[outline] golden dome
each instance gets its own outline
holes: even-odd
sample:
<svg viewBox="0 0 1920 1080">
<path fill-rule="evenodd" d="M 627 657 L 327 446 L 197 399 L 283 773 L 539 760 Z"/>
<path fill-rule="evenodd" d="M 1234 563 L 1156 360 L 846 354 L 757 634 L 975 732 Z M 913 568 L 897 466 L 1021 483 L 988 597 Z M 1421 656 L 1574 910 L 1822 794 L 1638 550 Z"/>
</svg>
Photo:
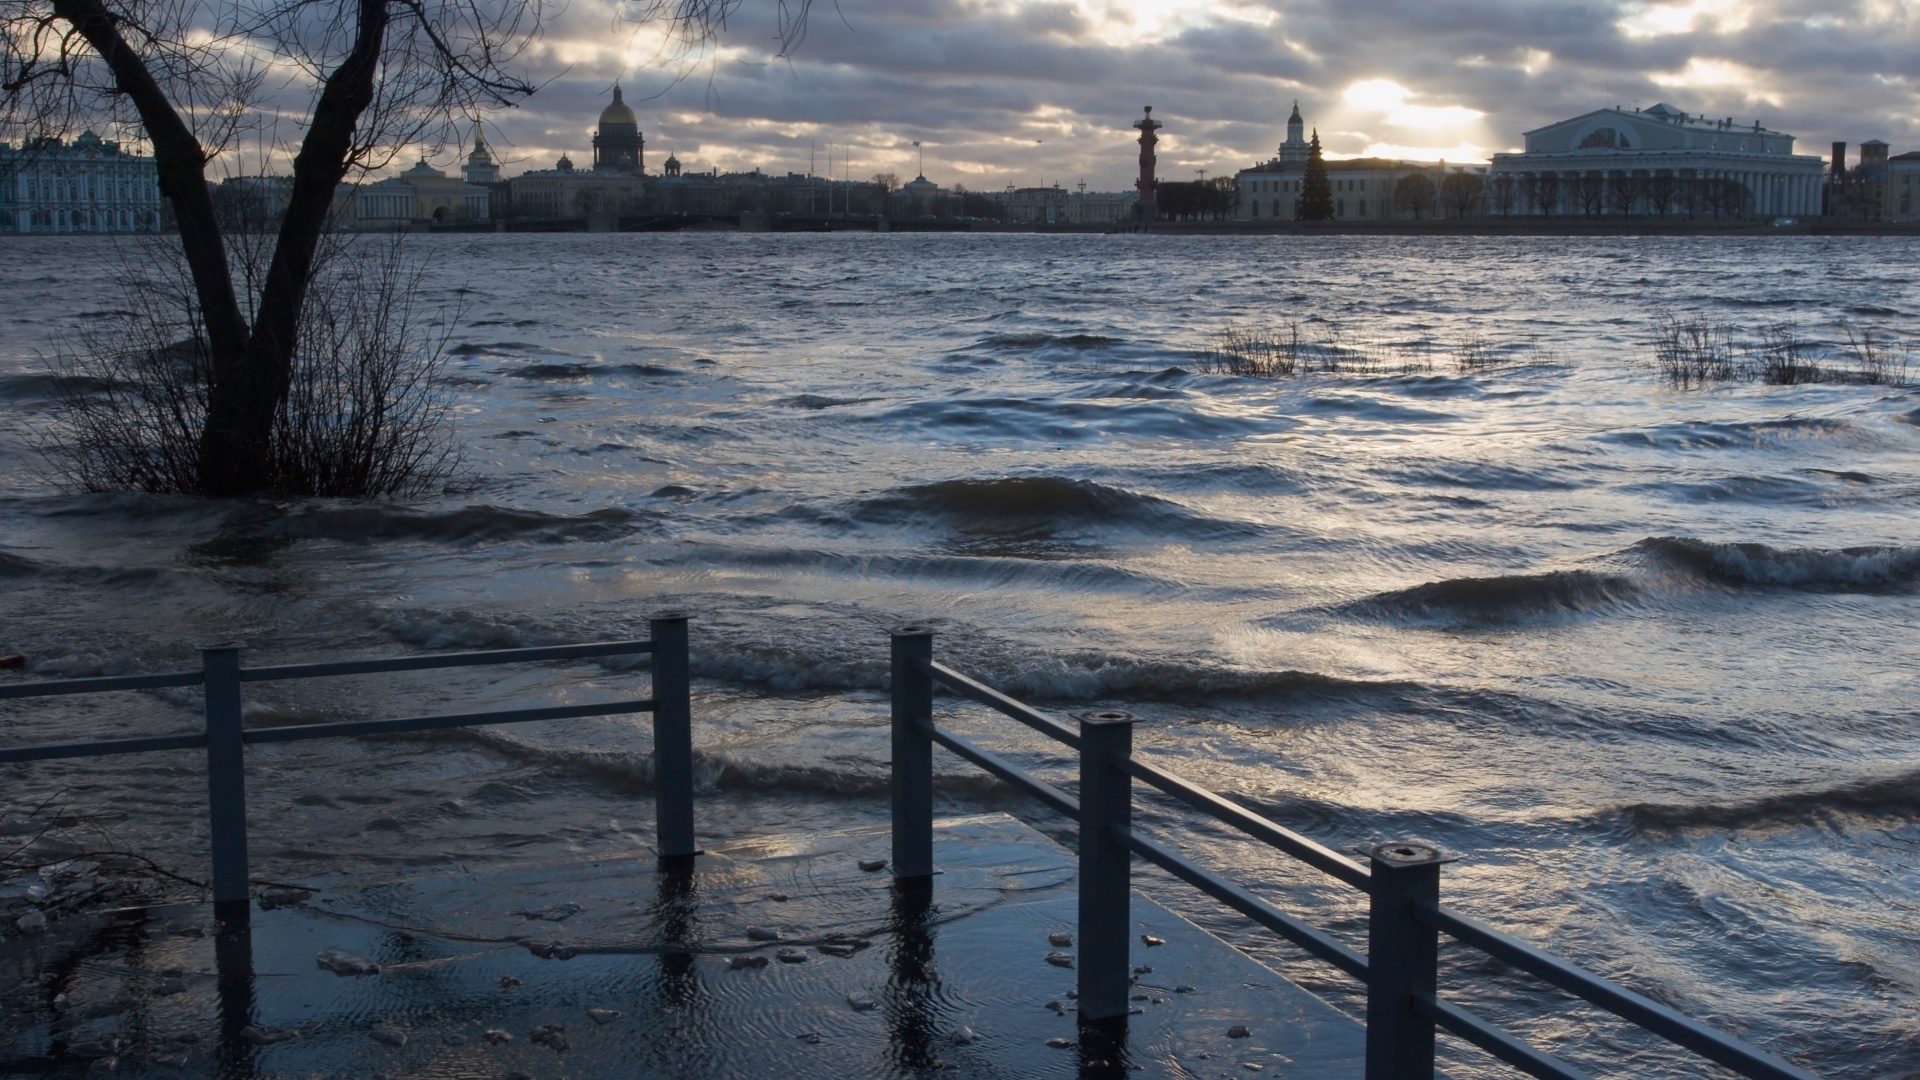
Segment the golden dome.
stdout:
<svg viewBox="0 0 1920 1080">
<path fill-rule="evenodd" d="M 603 130 L 612 127 L 637 128 L 637 119 L 633 111 L 623 103 L 621 90 L 617 85 L 614 89 L 613 102 L 601 113 L 598 126 Z"/>
</svg>

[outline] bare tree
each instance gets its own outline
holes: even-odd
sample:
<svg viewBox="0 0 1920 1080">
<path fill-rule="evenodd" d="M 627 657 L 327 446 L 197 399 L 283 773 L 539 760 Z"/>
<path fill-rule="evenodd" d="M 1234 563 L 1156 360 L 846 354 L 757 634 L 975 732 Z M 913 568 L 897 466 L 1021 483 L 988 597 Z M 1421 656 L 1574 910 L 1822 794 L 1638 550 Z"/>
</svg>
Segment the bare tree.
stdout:
<svg viewBox="0 0 1920 1080">
<path fill-rule="evenodd" d="M 884 172 L 873 175 L 871 183 L 880 188 L 882 195 L 889 195 L 901 186 L 897 174 L 890 172 Z"/>
<path fill-rule="evenodd" d="M 1420 220 L 1426 212 L 1432 208 L 1435 199 L 1436 187 L 1431 177 L 1424 171 L 1414 171 L 1403 177 L 1396 183 L 1393 192 L 1394 205 L 1400 209 L 1411 212 L 1416 221 Z"/>
<path fill-rule="evenodd" d="M 1665 218 L 1678 197 L 1678 181 L 1670 171 L 1660 170 L 1648 178 L 1645 184 L 1645 192 L 1648 204 L 1661 219 Z"/>
<path fill-rule="evenodd" d="M 1706 190 L 1706 180 L 1697 176 L 1688 176 L 1678 179 L 1676 191 L 1676 202 L 1686 213 L 1689 219 L 1693 218 L 1697 212 L 1707 207 Z"/>
<path fill-rule="evenodd" d="M 203 334 L 209 392 L 193 487 L 206 495 L 235 495 L 267 490 L 274 483 L 268 463 L 274 419 L 288 397 L 307 294 L 336 188 L 348 175 L 383 166 L 407 144 L 446 134 L 463 118 L 525 98 L 537 87 L 513 71 L 527 45 L 539 34 L 548 0 L 0 0 L 0 130 L 30 134 L 62 133 L 80 119 L 100 117 L 143 128 L 152 146 L 161 194 L 171 203 L 193 289 L 194 321 Z M 306 95 L 301 142 L 293 158 L 287 204 L 262 278 L 237 289 L 228 241 L 207 184 L 208 164 L 233 148 L 258 104 L 270 73 L 280 94 Z M 639 0 L 630 17 L 666 19 L 683 41 L 707 40 L 743 0 Z M 780 0 L 782 47 L 798 43 L 808 0 Z"/>
<path fill-rule="evenodd" d="M 1576 176 L 1574 182 L 1574 193 L 1586 217 L 1595 218 L 1599 216 L 1604 205 L 1606 194 L 1606 181 L 1604 175 L 1596 171 L 1587 171 Z"/>
<path fill-rule="evenodd" d="M 1543 216 L 1551 216 L 1560 204 L 1561 178 L 1556 172 L 1523 173 L 1522 186 L 1526 203 Z"/>
<path fill-rule="evenodd" d="M 1726 217 L 1739 218 L 1747 215 L 1752 204 L 1751 193 L 1745 185 L 1733 179 L 1724 177 L 1700 181 L 1700 201 L 1714 218 Z"/>
<path fill-rule="evenodd" d="M 1633 215 L 1641 196 L 1643 184 L 1640 178 L 1630 171 L 1624 171 L 1611 177 L 1608 192 L 1609 207 L 1616 215 L 1624 217 Z"/>
<path fill-rule="evenodd" d="M 1463 171 L 1456 171 L 1447 175 L 1441 183 L 1441 197 L 1447 209 L 1451 211 L 1455 218 L 1464 218 L 1476 212 L 1480 206 L 1485 193 L 1485 183 L 1480 175 Z"/>
<path fill-rule="evenodd" d="M 1502 216 L 1510 215 L 1519 197 L 1519 185 L 1511 173 L 1501 172 L 1493 175 L 1487 182 L 1487 196 L 1492 208 Z"/>
</svg>

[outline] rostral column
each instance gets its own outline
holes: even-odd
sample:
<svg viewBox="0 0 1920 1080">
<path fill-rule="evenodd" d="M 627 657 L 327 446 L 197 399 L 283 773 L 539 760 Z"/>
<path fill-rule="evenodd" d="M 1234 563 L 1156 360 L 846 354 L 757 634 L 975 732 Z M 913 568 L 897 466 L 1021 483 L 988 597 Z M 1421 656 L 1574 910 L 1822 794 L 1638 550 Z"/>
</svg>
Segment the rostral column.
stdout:
<svg viewBox="0 0 1920 1080">
<path fill-rule="evenodd" d="M 1137 183 L 1138 195 L 1138 216 L 1143 224 L 1151 223 L 1156 215 L 1155 146 L 1157 141 L 1156 130 L 1163 126 L 1151 116 L 1151 106 L 1146 106 L 1144 118 L 1132 125 L 1140 131 L 1140 175 Z"/>
</svg>

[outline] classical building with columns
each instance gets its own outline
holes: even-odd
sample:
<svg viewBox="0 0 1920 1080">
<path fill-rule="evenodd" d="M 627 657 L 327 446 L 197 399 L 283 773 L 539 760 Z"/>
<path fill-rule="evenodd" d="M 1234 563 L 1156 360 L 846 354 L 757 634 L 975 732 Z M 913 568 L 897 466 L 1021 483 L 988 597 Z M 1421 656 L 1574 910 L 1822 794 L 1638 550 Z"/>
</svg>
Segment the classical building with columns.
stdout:
<svg viewBox="0 0 1920 1080">
<path fill-rule="evenodd" d="M 1524 153 L 1495 154 L 1490 172 L 1488 210 L 1497 213 L 1563 216 L 1664 216 L 1669 213 L 1772 217 L 1820 215 L 1824 167 L 1821 157 L 1793 154 L 1794 136 L 1752 124 L 1690 115 L 1663 102 L 1645 110 L 1602 109 L 1526 132 Z"/>
<path fill-rule="evenodd" d="M 0 233 L 105 233 L 158 232 L 162 227 L 162 202 L 153 158 L 135 155 L 116 141 L 104 140 L 89 129 L 69 144 L 52 137 L 25 141 L 18 147 L 0 141 Z"/>
</svg>

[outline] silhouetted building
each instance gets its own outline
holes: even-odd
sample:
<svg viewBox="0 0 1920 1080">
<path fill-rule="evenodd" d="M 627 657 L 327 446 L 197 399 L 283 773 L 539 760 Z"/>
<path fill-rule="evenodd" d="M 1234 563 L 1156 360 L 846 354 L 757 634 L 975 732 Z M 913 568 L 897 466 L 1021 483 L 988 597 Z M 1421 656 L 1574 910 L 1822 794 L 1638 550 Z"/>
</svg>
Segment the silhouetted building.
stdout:
<svg viewBox="0 0 1920 1080">
<path fill-rule="evenodd" d="M 1472 164 L 1449 166 L 1443 162 L 1421 162 L 1375 157 L 1324 160 L 1332 192 L 1333 219 L 1346 221 L 1391 220 L 1416 217 L 1415 211 L 1396 202 L 1394 195 L 1400 180 L 1415 172 L 1429 173 L 1437 189 L 1447 171 L 1485 174 L 1485 165 Z M 1296 100 L 1287 122 L 1287 136 L 1269 161 L 1240 170 L 1235 177 L 1235 201 L 1231 217 L 1237 221 L 1295 221 L 1312 144 L 1303 137 L 1304 123 Z M 1443 212 L 1437 194 L 1432 209 L 1422 207 L 1418 216 L 1439 216 Z"/>
</svg>

